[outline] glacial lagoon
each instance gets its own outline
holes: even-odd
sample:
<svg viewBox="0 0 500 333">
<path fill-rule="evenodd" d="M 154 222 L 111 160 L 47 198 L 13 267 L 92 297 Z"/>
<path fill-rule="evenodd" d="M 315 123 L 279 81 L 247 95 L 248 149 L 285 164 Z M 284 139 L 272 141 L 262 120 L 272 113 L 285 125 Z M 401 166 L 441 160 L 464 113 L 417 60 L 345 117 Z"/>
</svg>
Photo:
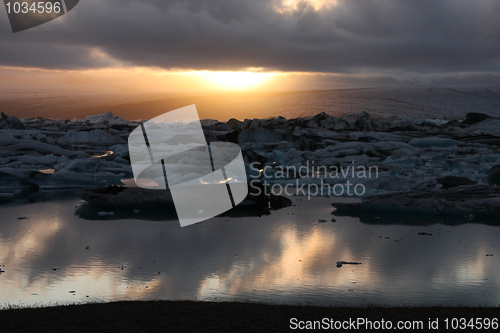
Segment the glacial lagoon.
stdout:
<svg viewBox="0 0 500 333">
<path fill-rule="evenodd" d="M 76 213 L 84 202 L 70 194 L 47 196 L 41 195 L 29 201 L 11 203 L 0 206 L 0 306 L 19 305 L 27 306 L 123 300 L 179 299 L 259 301 L 277 303 L 363 306 L 368 304 L 387 305 L 500 305 L 500 228 L 495 221 L 472 221 L 465 217 L 456 217 L 451 220 L 434 220 L 428 217 L 410 223 L 396 219 L 375 218 L 368 224 L 356 217 L 335 216 L 331 203 L 338 199 L 293 197 L 294 206 L 272 211 L 270 215 L 239 217 L 218 217 L 182 229 L 176 220 L 156 221 L 133 218 L 117 219 L 112 214 L 105 214 L 98 220 L 87 219 Z M 362 264 L 337 266 L 337 261 L 358 262 Z"/>
</svg>

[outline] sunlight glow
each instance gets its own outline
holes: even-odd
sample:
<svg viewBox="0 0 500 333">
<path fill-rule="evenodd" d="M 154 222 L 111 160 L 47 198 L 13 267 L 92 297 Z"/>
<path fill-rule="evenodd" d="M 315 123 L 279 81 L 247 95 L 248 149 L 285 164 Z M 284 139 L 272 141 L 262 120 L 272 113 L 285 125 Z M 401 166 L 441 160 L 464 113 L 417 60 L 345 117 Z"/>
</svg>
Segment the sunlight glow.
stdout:
<svg viewBox="0 0 500 333">
<path fill-rule="evenodd" d="M 231 71 L 200 71 L 195 73 L 209 83 L 209 84 L 218 86 L 225 89 L 234 90 L 241 90 L 255 88 L 259 85 L 263 83 L 275 74 L 271 73 L 249 72 Z"/>
<path fill-rule="evenodd" d="M 281 0 L 278 6 L 274 6 L 275 11 L 281 14 L 286 14 L 296 12 L 305 7 L 311 8 L 315 11 L 319 11 L 325 8 L 330 8 L 335 6 L 338 4 L 338 0 Z"/>
</svg>

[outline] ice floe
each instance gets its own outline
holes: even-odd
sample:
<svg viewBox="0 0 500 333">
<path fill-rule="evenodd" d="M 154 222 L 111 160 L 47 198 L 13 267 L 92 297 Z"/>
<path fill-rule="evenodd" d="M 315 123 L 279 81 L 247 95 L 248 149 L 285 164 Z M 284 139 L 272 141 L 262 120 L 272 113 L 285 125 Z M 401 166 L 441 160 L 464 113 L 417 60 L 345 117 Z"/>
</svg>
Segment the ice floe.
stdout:
<svg viewBox="0 0 500 333">
<path fill-rule="evenodd" d="M 410 203 L 418 209 L 439 210 L 442 205 L 467 214 L 488 210 L 498 203 L 495 185 L 500 184 L 500 120 L 484 114 L 470 113 L 463 119 L 418 119 L 410 118 L 392 119 L 376 118 L 364 112 L 335 117 L 323 113 L 312 117 L 289 119 L 284 118 L 231 120 L 224 122 L 203 119 L 202 123 L 207 141 L 224 141 L 236 143 L 241 147 L 249 180 L 256 180 L 269 186 L 280 185 L 332 187 L 348 182 L 364 185 L 367 206 L 384 205 L 394 207 L 410 207 Z M 19 191 L 37 191 L 41 189 L 106 187 L 112 185 L 122 185 L 121 179 L 132 178 L 127 140 L 129 135 L 139 124 L 107 113 L 74 120 L 20 119 L 2 114 L 0 120 L 0 180 L 2 199 L 16 196 Z M 360 173 L 361 168 L 376 167 L 376 173 L 372 178 Z"/>
</svg>

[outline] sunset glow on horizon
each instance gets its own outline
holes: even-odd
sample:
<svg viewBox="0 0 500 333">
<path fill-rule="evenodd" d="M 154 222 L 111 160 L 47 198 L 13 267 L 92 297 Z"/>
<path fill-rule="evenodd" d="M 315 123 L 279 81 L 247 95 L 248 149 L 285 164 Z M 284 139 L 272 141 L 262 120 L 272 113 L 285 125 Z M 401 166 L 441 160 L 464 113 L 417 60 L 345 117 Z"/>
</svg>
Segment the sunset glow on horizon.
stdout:
<svg viewBox="0 0 500 333">
<path fill-rule="evenodd" d="M 221 88 L 231 90 L 237 90 L 258 89 L 260 85 L 276 74 L 270 73 L 264 73 L 245 71 L 199 71 L 193 73 L 196 75 L 210 83 Z"/>
<path fill-rule="evenodd" d="M 156 68 L 138 67 L 114 67 L 85 70 L 54 70 L 38 68 L 29 68 L 0 66 L 0 80 L 6 86 L 2 85 L 2 93 L 33 93 L 56 92 L 66 93 L 76 91 L 85 93 L 94 91 L 105 92 L 158 92 L 185 93 L 238 92 L 310 90 L 323 88 L 320 81 L 326 78 L 333 84 L 337 76 L 326 73 L 300 72 L 274 72 L 251 68 L 239 71 L 183 70 L 164 70 Z"/>
</svg>

